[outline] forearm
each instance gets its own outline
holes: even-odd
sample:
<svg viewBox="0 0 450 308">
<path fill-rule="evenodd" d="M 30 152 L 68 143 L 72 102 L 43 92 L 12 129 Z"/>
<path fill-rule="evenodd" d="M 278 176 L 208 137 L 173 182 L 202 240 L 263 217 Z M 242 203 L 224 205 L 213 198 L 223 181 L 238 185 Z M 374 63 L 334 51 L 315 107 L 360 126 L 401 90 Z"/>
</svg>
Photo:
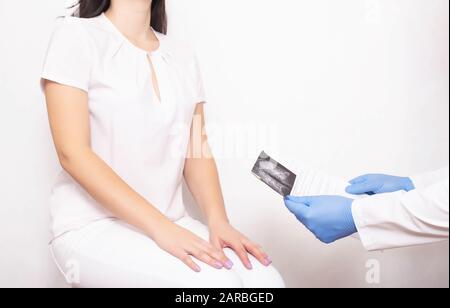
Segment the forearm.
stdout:
<svg viewBox="0 0 450 308">
<path fill-rule="evenodd" d="M 354 220 L 365 248 L 369 250 L 375 250 L 417 245 L 431 243 L 443 240 L 448 239 L 448 213 L 449 197 L 448 180 L 440 182 L 425 189 L 414 190 L 407 193 L 400 191 L 395 193 L 375 195 L 371 197 L 355 200 L 352 208 Z"/>
<path fill-rule="evenodd" d="M 431 172 L 430 172 L 423 174 L 410 177 L 410 178 L 414 185 L 416 189 L 422 189 L 441 181 L 442 181 L 449 178 L 449 168 L 447 165 L 447 167 Z"/>
<path fill-rule="evenodd" d="M 187 158 L 184 173 L 185 179 L 189 189 L 198 205 L 201 209 L 210 225 L 219 222 L 228 221 L 223 198 L 217 167 L 214 158 Z"/>
<path fill-rule="evenodd" d="M 142 231 L 152 238 L 156 229 L 163 224 L 169 222 L 165 216 L 146 200 L 136 192 L 128 185 L 99 157 L 90 148 L 86 148 L 74 151 L 71 154 L 60 159 L 62 167 L 99 203 L 118 218 L 134 226 Z"/>
</svg>

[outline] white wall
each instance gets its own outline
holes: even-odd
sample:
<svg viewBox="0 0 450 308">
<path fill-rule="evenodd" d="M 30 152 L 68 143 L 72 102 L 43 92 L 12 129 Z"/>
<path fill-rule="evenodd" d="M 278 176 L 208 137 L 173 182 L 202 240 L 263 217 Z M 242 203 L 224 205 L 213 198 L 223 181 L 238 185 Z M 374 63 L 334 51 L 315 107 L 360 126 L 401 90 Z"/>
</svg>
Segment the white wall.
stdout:
<svg viewBox="0 0 450 308">
<path fill-rule="evenodd" d="M 320 244 L 288 214 L 279 198 L 250 175 L 249 170 L 259 151 L 263 149 L 292 166 L 299 162 L 317 167 L 332 174 L 346 178 L 369 171 L 412 174 L 448 165 L 449 152 L 448 29 L 448 0 L 214 0 L 169 0 L 171 33 L 189 40 L 197 47 L 209 98 L 208 111 L 211 137 L 218 161 L 230 216 L 236 225 L 266 247 L 290 286 L 295 287 L 313 286 L 365 287 L 366 262 L 373 257 L 381 263 L 381 287 L 449 286 L 449 243 L 378 253 L 366 253 L 357 241 L 349 239 L 328 247 Z M 63 0 L 18 1 L 0 0 L 0 138 L 2 142 L 0 166 L 0 286 L 64 286 L 49 259 L 46 243 L 48 236 L 47 196 L 58 168 L 50 137 L 44 103 L 38 88 L 38 77 L 53 18 L 62 13 Z M 221 150 L 224 142 L 227 146 L 228 153 Z M 241 133 L 238 139 L 233 132 Z"/>
</svg>

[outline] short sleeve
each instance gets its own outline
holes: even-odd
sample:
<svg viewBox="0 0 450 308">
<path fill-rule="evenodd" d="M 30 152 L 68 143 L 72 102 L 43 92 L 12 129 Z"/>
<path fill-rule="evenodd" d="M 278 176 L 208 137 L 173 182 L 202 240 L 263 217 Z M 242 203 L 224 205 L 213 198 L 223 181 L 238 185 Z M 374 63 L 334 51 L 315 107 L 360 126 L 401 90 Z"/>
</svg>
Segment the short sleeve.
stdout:
<svg viewBox="0 0 450 308">
<path fill-rule="evenodd" d="M 57 24 L 52 34 L 45 57 L 41 77 L 41 90 L 43 87 L 43 81 L 48 80 L 72 87 L 78 88 L 87 92 L 89 88 L 92 62 L 92 54 L 86 30 L 80 24 L 69 17 Z"/>
<path fill-rule="evenodd" d="M 194 89 L 196 101 L 194 102 L 199 103 L 206 103 L 206 97 L 204 85 L 202 75 L 199 64 L 198 59 L 196 55 L 194 55 L 193 66 L 194 66 L 193 71 L 194 85 Z"/>
</svg>

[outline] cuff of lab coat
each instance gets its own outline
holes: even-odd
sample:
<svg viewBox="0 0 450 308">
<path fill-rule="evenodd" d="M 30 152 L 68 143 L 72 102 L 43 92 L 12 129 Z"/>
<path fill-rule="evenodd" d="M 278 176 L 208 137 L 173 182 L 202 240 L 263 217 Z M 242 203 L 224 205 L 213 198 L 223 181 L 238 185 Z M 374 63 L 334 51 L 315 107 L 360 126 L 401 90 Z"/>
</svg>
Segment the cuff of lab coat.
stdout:
<svg viewBox="0 0 450 308">
<path fill-rule="evenodd" d="M 416 189 L 421 189 L 425 188 L 430 185 L 431 185 L 430 180 L 423 176 L 414 176 L 410 177 L 411 180 L 412 181 L 415 188 Z"/>
<path fill-rule="evenodd" d="M 438 182 L 449 178 L 449 168 L 447 167 L 439 170 L 423 174 L 410 177 L 416 189 L 423 189 L 428 187 Z"/>
<path fill-rule="evenodd" d="M 363 209 L 367 204 L 367 202 L 371 202 L 369 197 L 368 198 L 360 199 L 354 201 L 352 207 L 352 213 L 355 225 L 358 231 L 358 234 L 362 244 L 366 250 L 370 251 L 375 250 L 375 243 L 373 239 L 370 234 L 370 231 L 368 226 L 368 222 L 366 221 Z"/>
<path fill-rule="evenodd" d="M 354 217 L 354 221 L 364 247 L 369 251 L 389 249 L 401 246 L 404 246 L 404 240 L 398 238 L 398 230 L 404 228 L 405 222 L 408 223 L 408 219 L 410 218 L 401 205 L 401 200 L 407 193 L 403 191 L 392 193 L 380 194 L 361 199 L 355 200 L 352 207 L 352 213 Z"/>
</svg>

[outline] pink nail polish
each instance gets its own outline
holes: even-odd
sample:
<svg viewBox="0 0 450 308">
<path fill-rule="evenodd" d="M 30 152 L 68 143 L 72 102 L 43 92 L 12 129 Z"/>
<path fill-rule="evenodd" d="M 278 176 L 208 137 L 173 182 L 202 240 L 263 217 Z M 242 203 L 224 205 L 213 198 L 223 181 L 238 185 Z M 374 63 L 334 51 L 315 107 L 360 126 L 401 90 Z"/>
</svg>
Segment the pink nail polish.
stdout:
<svg viewBox="0 0 450 308">
<path fill-rule="evenodd" d="M 216 261 L 215 266 L 217 269 L 222 269 L 223 267 L 223 265 L 221 263 L 217 262 Z"/>
<path fill-rule="evenodd" d="M 201 268 L 198 266 L 196 266 L 195 270 L 197 273 L 201 272 Z"/>
<path fill-rule="evenodd" d="M 250 263 L 247 264 L 247 269 L 252 270 L 253 268 L 252 264 Z"/>
<path fill-rule="evenodd" d="M 268 266 L 272 264 L 272 261 L 268 256 L 265 261 L 265 265 Z"/>
<path fill-rule="evenodd" d="M 231 268 L 232 270 L 233 265 L 234 265 L 231 261 L 227 261 L 225 264 L 226 269 L 230 270 Z"/>
</svg>

